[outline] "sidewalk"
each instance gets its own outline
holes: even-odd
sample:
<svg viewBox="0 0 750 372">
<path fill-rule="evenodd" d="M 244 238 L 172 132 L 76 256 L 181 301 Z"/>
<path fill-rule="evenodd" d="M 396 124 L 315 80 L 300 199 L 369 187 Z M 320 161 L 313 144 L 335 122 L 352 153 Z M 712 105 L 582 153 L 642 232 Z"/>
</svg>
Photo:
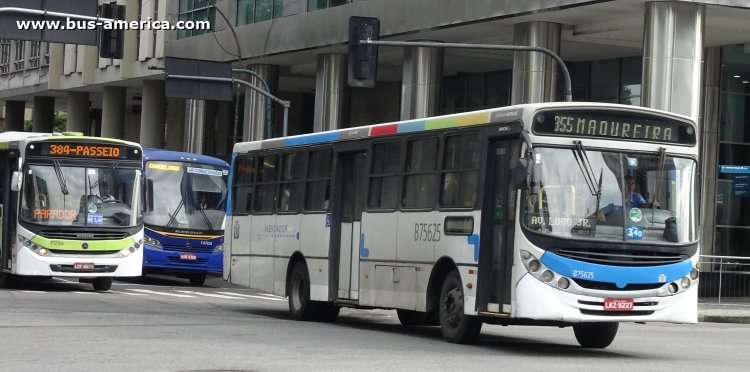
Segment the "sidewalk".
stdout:
<svg viewBox="0 0 750 372">
<path fill-rule="evenodd" d="M 732 323 L 750 324 L 750 303 L 745 303 L 733 301 L 730 303 L 704 302 L 698 303 L 698 318 L 699 322 Z"/>
</svg>

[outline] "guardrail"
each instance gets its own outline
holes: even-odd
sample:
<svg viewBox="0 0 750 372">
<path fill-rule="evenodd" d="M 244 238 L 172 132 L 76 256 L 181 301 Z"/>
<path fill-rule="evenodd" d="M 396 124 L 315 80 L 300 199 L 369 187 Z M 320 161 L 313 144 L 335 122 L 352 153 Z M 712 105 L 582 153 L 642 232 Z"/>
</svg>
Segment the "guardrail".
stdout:
<svg viewBox="0 0 750 372">
<path fill-rule="evenodd" d="M 698 267 L 701 273 L 699 288 L 699 302 L 704 303 L 744 305 L 750 306 L 750 257 L 724 256 L 701 255 Z"/>
</svg>

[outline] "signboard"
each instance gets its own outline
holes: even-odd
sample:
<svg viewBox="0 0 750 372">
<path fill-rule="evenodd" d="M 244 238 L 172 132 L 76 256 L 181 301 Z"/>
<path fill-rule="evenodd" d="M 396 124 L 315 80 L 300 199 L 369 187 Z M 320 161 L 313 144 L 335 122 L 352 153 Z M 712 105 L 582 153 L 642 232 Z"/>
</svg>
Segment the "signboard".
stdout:
<svg viewBox="0 0 750 372">
<path fill-rule="evenodd" d="M 660 116 L 611 110 L 558 109 L 560 110 L 543 111 L 537 114 L 533 123 L 533 130 L 535 134 L 580 137 L 590 137 L 606 139 L 639 141 L 694 145 L 696 144 L 696 137 L 695 128 L 689 123 Z"/>
<path fill-rule="evenodd" d="M 26 155 L 32 157 L 66 157 L 77 158 L 100 159 L 122 159 L 141 160 L 141 155 L 137 148 L 131 146 L 116 144 L 82 142 L 48 141 L 43 142 L 32 143 L 27 146 Z"/>
<path fill-rule="evenodd" d="M 208 78 L 215 78 L 232 79 L 232 71 L 231 62 L 220 62 L 171 57 L 165 57 L 165 72 L 167 78 L 165 84 L 165 93 L 167 97 L 176 98 L 207 100 L 233 101 L 231 81 L 216 81 L 194 80 L 182 78 L 173 78 L 174 75 Z"/>
<path fill-rule="evenodd" d="M 733 195 L 737 197 L 750 197 L 750 166 L 724 165 L 720 165 L 719 172 L 725 174 L 731 174 L 732 178 L 732 185 Z"/>
</svg>

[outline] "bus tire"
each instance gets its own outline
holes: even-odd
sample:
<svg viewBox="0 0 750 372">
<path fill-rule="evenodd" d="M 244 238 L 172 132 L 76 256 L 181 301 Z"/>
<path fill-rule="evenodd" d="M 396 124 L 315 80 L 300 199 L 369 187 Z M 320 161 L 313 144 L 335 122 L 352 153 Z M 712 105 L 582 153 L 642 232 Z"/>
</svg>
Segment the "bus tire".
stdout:
<svg viewBox="0 0 750 372">
<path fill-rule="evenodd" d="M 401 309 L 396 309 L 397 313 L 400 323 L 404 326 L 414 326 L 435 325 L 431 323 L 431 313 L 418 311 Z"/>
<path fill-rule="evenodd" d="M 13 280 L 14 278 L 12 274 L 0 272 L 0 288 L 8 288 L 12 286 L 13 284 Z"/>
<path fill-rule="evenodd" d="M 481 330 L 482 322 L 478 317 L 474 316 L 466 315 L 464 309 L 464 291 L 458 270 L 453 269 L 448 275 L 444 281 L 441 289 L 440 298 L 439 315 L 441 330 L 444 339 L 449 342 L 454 343 L 466 344 L 475 341 Z"/>
<path fill-rule="evenodd" d="M 310 298 L 310 286 L 308 270 L 304 262 L 297 262 L 294 266 L 290 274 L 287 285 L 288 302 L 290 312 L 292 319 L 300 321 L 312 320 L 315 316 L 315 307 Z"/>
<path fill-rule="evenodd" d="M 96 277 L 98 278 L 94 278 L 92 282 L 93 286 L 96 291 L 108 291 L 111 287 L 113 282 L 113 278 L 111 277 Z"/>
<path fill-rule="evenodd" d="M 619 323 L 613 322 L 604 322 L 602 323 L 582 323 L 574 324 L 573 327 L 574 333 L 577 340 L 582 347 L 589 348 L 605 348 L 612 343 L 618 331 Z"/>
<path fill-rule="evenodd" d="M 201 273 L 197 274 L 190 274 L 188 278 L 191 286 L 203 286 L 206 280 L 207 275 L 204 273 Z"/>
</svg>

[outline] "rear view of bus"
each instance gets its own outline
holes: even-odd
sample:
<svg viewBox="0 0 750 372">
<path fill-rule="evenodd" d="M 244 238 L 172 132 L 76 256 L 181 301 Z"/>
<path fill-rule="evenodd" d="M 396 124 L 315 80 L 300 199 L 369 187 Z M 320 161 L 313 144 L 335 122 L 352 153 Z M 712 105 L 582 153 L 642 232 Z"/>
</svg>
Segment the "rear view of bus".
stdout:
<svg viewBox="0 0 750 372">
<path fill-rule="evenodd" d="M 208 275 L 221 275 L 223 268 L 223 237 L 227 191 L 228 163 L 219 159 L 197 154 L 155 149 L 145 149 L 144 168 L 146 179 L 146 206 L 144 214 L 145 232 L 145 248 L 143 266 L 144 273 L 158 273 L 175 274 L 179 277 L 189 279 L 191 285 L 203 285 Z"/>
<path fill-rule="evenodd" d="M 62 277 L 77 277 L 84 281 L 91 281 L 96 290 L 109 290 L 114 277 L 141 276 L 142 249 L 141 178 L 142 150 L 138 144 L 123 141 L 72 135 L 68 136 L 33 133 L 7 132 L 0 134 L 0 167 L 2 187 L 2 241 L 0 283 L 11 275 L 20 279 L 25 276 Z"/>
</svg>

